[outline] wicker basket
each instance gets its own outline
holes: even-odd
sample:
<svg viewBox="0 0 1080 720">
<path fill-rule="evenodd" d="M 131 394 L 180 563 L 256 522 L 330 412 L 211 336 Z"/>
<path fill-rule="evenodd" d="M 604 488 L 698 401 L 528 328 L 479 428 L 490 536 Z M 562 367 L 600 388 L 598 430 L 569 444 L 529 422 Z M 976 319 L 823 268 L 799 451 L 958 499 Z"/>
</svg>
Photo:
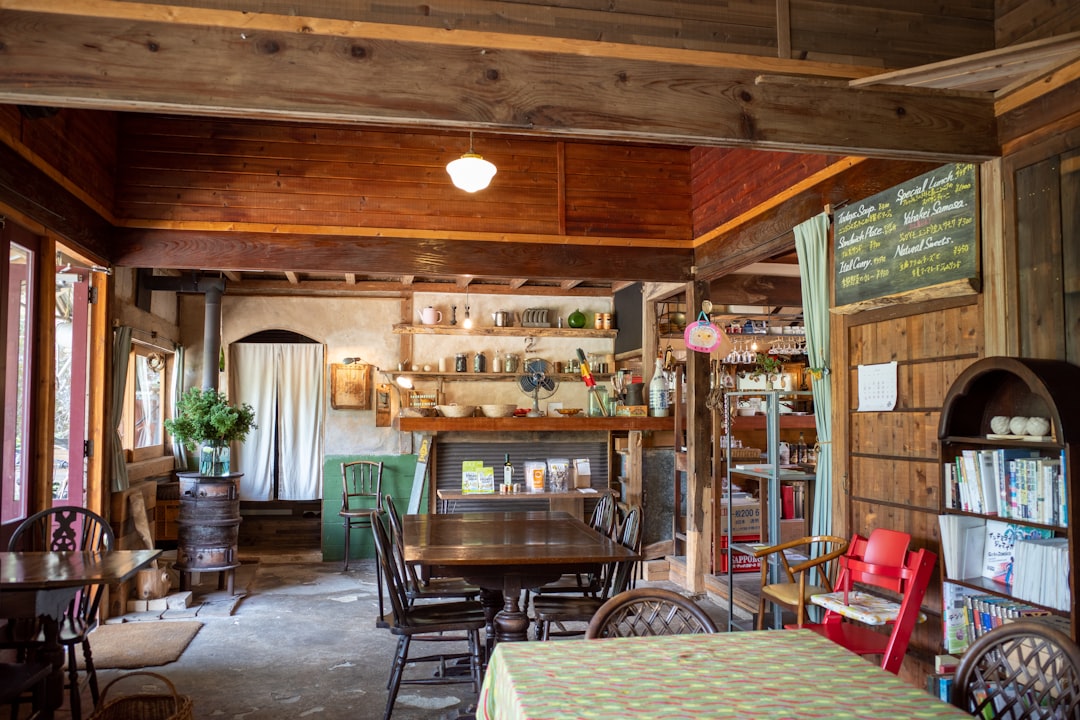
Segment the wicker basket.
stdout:
<svg viewBox="0 0 1080 720">
<path fill-rule="evenodd" d="M 124 675 L 113 680 L 105 686 L 101 692 L 98 706 L 94 713 L 90 716 L 90 720 L 193 720 L 193 704 L 190 698 L 178 693 L 174 685 L 164 676 L 149 671 L 136 671 Z M 125 696 L 108 701 L 107 694 L 114 684 L 122 680 L 142 675 L 149 676 L 162 682 L 168 688 L 168 694 L 142 694 Z"/>
</svg>

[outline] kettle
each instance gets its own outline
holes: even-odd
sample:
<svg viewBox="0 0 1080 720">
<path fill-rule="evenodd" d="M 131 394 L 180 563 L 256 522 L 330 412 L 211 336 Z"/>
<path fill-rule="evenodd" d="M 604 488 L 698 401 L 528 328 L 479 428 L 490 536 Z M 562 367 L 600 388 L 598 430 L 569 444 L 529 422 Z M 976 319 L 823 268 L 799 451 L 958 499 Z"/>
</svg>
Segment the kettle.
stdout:
<svg viewBox="0 0 1080 720">
<path fill-rule="evenodd" d="M 498 311 L 492 314 L 495 327 L 509 327 L 513 325 L 514 319 L 514 313 L 510 311 Z"/>
<path fill-rule="evenodd" d="M 425 325 L 434 325 L 440 323 L 442 320 L 442 313 L 431 306 L 427 306 L 418 312 L 421 323 Z"/>
</svg>

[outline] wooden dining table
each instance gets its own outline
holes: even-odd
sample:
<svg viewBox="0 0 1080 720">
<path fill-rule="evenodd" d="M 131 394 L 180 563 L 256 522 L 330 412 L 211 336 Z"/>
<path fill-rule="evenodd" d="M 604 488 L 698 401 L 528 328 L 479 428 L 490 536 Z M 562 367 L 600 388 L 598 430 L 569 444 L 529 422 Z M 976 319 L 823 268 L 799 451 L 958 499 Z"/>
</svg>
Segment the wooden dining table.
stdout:
<svg viewBox="0 0 1080 720">
<path fill-rule="evenodd" d="M 753 718 L 757 720 L 881 720 L 887 718 L 962 720 L 971 716 L 809 630 L 766 631 L 603 639 L 561 642 L 497 645 L 489 661 L 478 704 L 477 720 L 595 720 L 647 718 Z"/>
<path fill-rule="evenodd" d="M 44 639 L 39 655 L 53 663 L 53 672 L 48 681 L 43 717 L 51 717 L 52 712 L 62 704 L 64 683 L 63 673 L 64 653 L 59 641 L 59 623 L 79 590 L 88 585 L 117 584 L 129 579 L 152 562 L 161 554 L 161 550 L 115 550 L 104 553 L 85 551 L 0 552 L 0 617 L 8 620 L 37 619 L 41 621 Z"/>
<path fill-rule="evenodd" d="M 482 589 L 481 600 L 488 612 L 489 634 L 501 642 L 526 640 L 529 621 L 519 601 L 522 589 L 538 587 L 556 580 L 564 573 L 591 572 L 606 563 L 639 558 L 637 554 L 599 533 L 566 512 L 474 512 L 476 513 L 407 515 L 402 518 L 405 562 L 417 564 L 433 577 L 462 577 Z"/>
</svg>

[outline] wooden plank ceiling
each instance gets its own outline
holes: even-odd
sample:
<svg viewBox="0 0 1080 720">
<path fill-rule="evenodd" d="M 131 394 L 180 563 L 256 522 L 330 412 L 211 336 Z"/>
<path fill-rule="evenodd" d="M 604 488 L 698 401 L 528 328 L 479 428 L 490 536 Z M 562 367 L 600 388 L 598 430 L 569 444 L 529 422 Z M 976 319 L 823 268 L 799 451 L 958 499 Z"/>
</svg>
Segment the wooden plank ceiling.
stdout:
<svg viewBox="0 0 1080 720">
<path fill-rule="evenodd" d="M 683 1 L 465 0 L 440 7 L 399 1 L 189 0 L 157 3 L 128 0 L 0 0 L 0 103 L 252 121 L 257 120 L 459 134 L 466 130 L 522 143 L 564 141 L 576 148 L 607 144 L 646 148 L 727 148 L 939 162 L 988 159 L 1001 153 L 998 125 L 1002 89 L 1014 94 L 1040 80 L 1043 92 L 1069 82 L 1079 52 L 1073 36 L 1011 50 L 994 50 L 994 0 L 954 3 L 802 0 Z M 196 232 L 174 218 L 158 217 L 120 188 L 113 222 L 126 229 L 108 253 L 123 263 L 181 271 L 218 265 L 235 283 L 282 293 L 304 283 L 313 291 L 348 291 L 361 281 L 374 292 L 488 284 L 495 291 L 611 293 L 648 262 L 657 267 L 670 252 L 673 270 L 650 279 L 679 282 L 688 280 L 695 238 L 708 233 L 694 224 L 692 238 L 629 219 L 625 228 L 600 235 L 587 219 L 580 227 L 566 227 L 565 194 L 551 193 L 556 212 L 516 217 L 534 235 L 533 246 L 489 228 L 451 227 L 394 239 L 364 230 L 352 264 L 342 262 L 343 244 L 324 228 L 253 228 L 217 212 L 221 224 Z M 437 247 L 468 248 L 472 263 L 458 266 L 432 260 Z M 528 275 L 489 245 L 501 241 L 513 244 L 518 257 L 537 256 Z M 396 274 L 377 264 L 380 253 L 416 258 Z M 254 242 L 275 244 L 241 260 L 227 260 L 229 247 L 250 248 Z M 754 210 L 734 204 L 716 224 Z M 120 154 L 154 150 L 126 146 L 120 134 Z"/>
</svg>

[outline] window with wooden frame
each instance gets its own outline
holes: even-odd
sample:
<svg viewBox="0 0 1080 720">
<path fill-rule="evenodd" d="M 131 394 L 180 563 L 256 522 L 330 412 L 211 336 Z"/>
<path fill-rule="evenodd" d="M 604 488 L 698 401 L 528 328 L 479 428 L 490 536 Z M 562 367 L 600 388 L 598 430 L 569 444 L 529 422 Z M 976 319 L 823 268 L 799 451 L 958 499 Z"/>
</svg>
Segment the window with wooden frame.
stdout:
<svg viewBox="0 0 1080 720">
<path fill-rule="evenodd" d="M 121 425 L 121 435 L 130 463 L 165 456 L 164 432 L 165 406 L 165 389 L 168 385 L 167 374 L 171 354 L 154 347 L 141 344 L 134 341 L 128 366 L 127 386 L 124 396 L 124 410 Z"/>
</svg>

